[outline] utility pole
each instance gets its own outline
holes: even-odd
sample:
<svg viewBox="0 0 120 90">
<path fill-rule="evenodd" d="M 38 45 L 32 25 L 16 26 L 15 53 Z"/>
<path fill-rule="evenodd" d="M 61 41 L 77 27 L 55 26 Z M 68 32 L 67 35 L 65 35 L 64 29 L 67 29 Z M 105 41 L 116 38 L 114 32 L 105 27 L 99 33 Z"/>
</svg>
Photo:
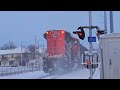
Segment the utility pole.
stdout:
<svg viewBox="0 0 120 90">
<path fill-rule="evenodd" d="M 9 51 L 11 48 L 10 43 L 10 39 L 9 42 Z"/>
<path fill-rule="evenodd" d="M 43 52 L 45 51 L 44 45 L 43 43 L 42 50 L 42 58 L 44 54 Z"/>
<path fill-rule="evenodd" d="M 106 30 L 106 35 L 107 33 L 107 13 L 108 12 L 104 11 L 104 30 Z"/>
<path fill-rule="evenodd" d="M 36 59 L 36 34 L 35 36 L 35 61 Z"/>
<path fill-rule="evenodd" d="M 99 45 L 100 52 L 101 58 L 101 74 L 100 78 L 103 79 L 104 79 L 104 71 L 103 58 L 103 54 L 100 44 Z M 107 13 L 108 12 L 104 11 L 104 30 L 106 30 L 106 34 L 105 32 L 106 35 L 108 31 L 107 28 Z"/>
<path fill-rule="evenodd" d="M 114 12 L 110 11 L 110 33 L 113 33 L 114 32 L 113 21 L 113 13 Z"/>
<path fill-rule="evenodd" d="M 21 42 L 21 67 L 22 65 L 22 47 L 23 47 Z"/>
<path fill-rule="evenodd" d="M 37 41 L 38 43 L 38 60 L 39 58 L 39 40 Z"/>
<path fill-rule="evenodd" d="M 89 11 L 89 26 L 92 26 L 92 11 Z M 90 79 L 93 79 L 93 73 L 92 75 L 93 71 L 92 67 L 91 65 L 90 72 Z M 93 46 L 92 47 L 92 42 L 89 42 L 89 51 L 92 52 Z M 92 30 L 93 29 L 89 28 L 89 37 L 92 37 Z"/>
</svg>

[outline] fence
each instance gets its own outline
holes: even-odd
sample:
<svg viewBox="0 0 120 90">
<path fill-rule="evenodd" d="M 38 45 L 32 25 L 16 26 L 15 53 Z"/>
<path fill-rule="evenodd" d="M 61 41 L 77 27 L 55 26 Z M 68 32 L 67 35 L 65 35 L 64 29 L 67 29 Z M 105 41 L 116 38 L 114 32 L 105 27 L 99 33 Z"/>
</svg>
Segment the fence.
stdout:
<svg viewBox="0 0 120 90">
<path fill-rule="evenodd" d="M 19 67 L 10 67 L 8 68 L 4 67 L 0 67 L 0 76 L 6 76 L 11 75 L 20 74 L 28 72 L 39 71 L 41 70 L 41 67 L 39 66 L 23 66 Z"/>
</svg>

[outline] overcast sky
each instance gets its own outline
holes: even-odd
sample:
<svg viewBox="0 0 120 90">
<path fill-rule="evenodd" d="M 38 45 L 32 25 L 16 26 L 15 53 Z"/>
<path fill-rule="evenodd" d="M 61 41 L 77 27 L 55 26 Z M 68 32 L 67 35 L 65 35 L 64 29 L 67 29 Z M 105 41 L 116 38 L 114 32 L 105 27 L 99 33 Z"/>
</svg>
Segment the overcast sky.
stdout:
<svg viewBox="0 0 120 90">
<path fill-rule="evenodd" d="M 46 42 L 44 38 L 43 39 L 43 34 L 48 30 L 53 29 L 57 30 L 58 29 L 63 29 L 70 32 L 73 36 L 78 38 L 77 36 L 72 34 L 72 32 L 76 30 L 79 26 L 88 25 L 89 25 L 89 18 L 88 11 L 0 11 L 0 46 L 2 46 L 2 45 L 10 40 L 15 42 L 17 46 L 20 46 L 21 42 L 25 45 L 27 45 L 33 43 L 34 45 L 34 37 L 36 34 L 37 40 L 41 41 L 40 42 L 40 45 L 46 44 Z M 92 13 L 93 17 L 92 15 L 93 22 L 92 20 L 93 25 L 96 25 L 100 27 L 100 28 L 104 28 L 104 21 L 103 12 L 101 11 L 93 11 Z M 119 28 L 120 24 L 120 12 L 118 11 L 114 11 L 114 31 L 116 32 L 120 32 Z M 88 30 L 85 30 L 86 34 L 86 36 L 85 40 L 82 41 L 80 40 L 81 43 L 88 48 L 88 44 L 89 45 L 87 40 L 88 34 L 89 33 Z M 107 20 L 108 20 L 107 24 L 108 28 L 108 33 L 109 31 L 109 12 L 107 12 L 107 16 L 108 16 Z M 98 47 L 96 43 L 93 43 L 95 48 L 97 48 Z M 93 36 L 97 36 L 95 34 L 95 29 L 93 32 Z"/>
</svg>

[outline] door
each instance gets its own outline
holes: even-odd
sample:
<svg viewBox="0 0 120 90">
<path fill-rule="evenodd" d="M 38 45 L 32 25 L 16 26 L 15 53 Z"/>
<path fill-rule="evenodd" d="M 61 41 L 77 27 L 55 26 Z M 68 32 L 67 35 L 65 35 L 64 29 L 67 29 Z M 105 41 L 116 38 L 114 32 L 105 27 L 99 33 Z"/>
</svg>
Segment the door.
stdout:
<svg viewBox="0 0 120 90">
<path fill-rule="evenodd" d="M 109 45 L 109 60 L 108 58 L 109 66 L 109 78 L 112 79 L 118 79 L 119 78 L 120 80 L 119 72 L 120 74 L 119 70 L 120 64 L 120 42 L 110 42 Z"/>
</svg>

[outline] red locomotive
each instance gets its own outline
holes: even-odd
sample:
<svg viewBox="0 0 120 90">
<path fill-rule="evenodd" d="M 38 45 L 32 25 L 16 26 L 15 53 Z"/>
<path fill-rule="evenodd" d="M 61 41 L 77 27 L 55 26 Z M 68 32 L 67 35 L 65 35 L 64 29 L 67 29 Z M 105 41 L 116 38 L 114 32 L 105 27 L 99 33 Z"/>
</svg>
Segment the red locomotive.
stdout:
<svg viewBox="0 0 120 90">
<path fill-rule="evenodd" d="M 45 40 L 46 38 L 47 44 L 47 53 L 43 58 L 43 68 L 44 72 L 48 73 L 48 72 L 52 73 L 50 72 L 55 72 L 61 70 L 71 70 L 73 67 L 74 69 L 75 63 L 79 63 L 80 61 L 80 43 L 78 39 L 72 37 L 70 33 L 64 30 L 51 30 L 47 31 L 44 35 Z"/>
</svg>

